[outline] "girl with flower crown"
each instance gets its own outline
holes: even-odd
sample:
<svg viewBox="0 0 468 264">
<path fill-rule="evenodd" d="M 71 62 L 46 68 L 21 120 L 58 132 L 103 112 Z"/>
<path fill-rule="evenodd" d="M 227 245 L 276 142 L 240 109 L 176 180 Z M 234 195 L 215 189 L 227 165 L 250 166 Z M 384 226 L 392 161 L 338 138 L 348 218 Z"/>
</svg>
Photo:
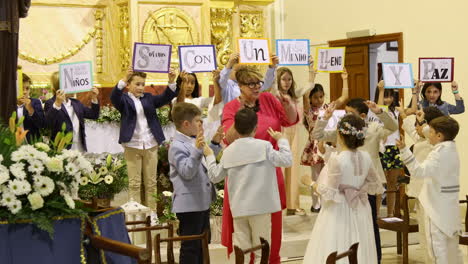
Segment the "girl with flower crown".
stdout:
<svg viewBox="0 0 468 264">
<path fill-rule="evenodd" d="M 358 150 L 358 148 L 364 145 L 366 125 L 364 119 L 350 113 L 342 118 L 338 124 L 336 132 L 339 151 L 332 154 L 313 187 L 316 192 L 320 194 L 322 201 L 322 208 L 314 225 L 304 259 L 304 263 L 325 263 L 328 256 L 332 251 L 344 252 L 353 244 L 359 242 L 358 263 L 371 264 L 377 263 L 376 242 L 375 244 L 371 207 L 368 200 L 368 194 L 374 194 L 384 192 L 370 156 L 366 151 Z"/>
</svg>

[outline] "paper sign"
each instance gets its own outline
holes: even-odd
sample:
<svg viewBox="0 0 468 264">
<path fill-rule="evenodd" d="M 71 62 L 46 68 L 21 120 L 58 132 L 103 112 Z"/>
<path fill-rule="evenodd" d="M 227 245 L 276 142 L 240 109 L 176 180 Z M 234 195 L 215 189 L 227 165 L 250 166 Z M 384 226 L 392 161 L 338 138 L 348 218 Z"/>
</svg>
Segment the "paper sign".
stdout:
<svg viewBox="0 0 468 264">
<path fill-rule="evenodd" d="M 16 94 L 17 98 L 19 98 L 23 97 L 23 78 L 22 69 L 17 69 L 17 77 L 16 90 Z"/>
<path fill-rule="evenodd" d="M 64 90 L 65 94 L 85 92 L 92 90 L 93 84 L 92 64 L 91 61 L 86 61 L 84 62 L 68 63 L 59 65 L 59 71 L 60 89 Z"/>
<path fill-rule="evenodd" d="M 179 57 L 180 71 L 193 72 L 211 72 L 217 68 L 216 59 L 215 49 L 214 45 L 194 45 L 190 46 L 179 46 Z"/>
<path fill-rule="evenodd" d="M 269 45 L 269 39 L 243 38 L 238 38 L 239 58 L 239 64 L 271 64 L 271 59 Z"/>
<path fill-rule="evenodd" d="M 327 131 L 333 131 L 337 129 L 337 126 L 342 117 L 344 117 L 346 114 L 345 110 L 335 110 L 333 113 L 332 117 L 329 119 L 327 125 L 324 130 Z M 323 117 L 325 113 L 325 110 L 320 110 L 319 113 L 319 117 Z"/>
<path fill-rule="evenodd" d="M 170 45 L 140 43 L 134 42 L 133 65 L 133 71 L 148 72 L 168 73 L 170 68 L 171 54 L 172 46 Z"/>
<path fill-rule="evenodd" d="M 279 58 L 279 65 L 289 66 L 296 65 L 309 65 L 310 47 L 310 43 L 308 39 L 276 39 L 276 53 Z"/>
<path fill-rule="evenodd" d="M 391 89 L 398 88 L 396 89 L 403 88 L 414 88 L 414 83 L 413 76 L 412 65 L 408 63 L 382 63 L 382 67 L 383 77 L 385 84 L 385 88 L 393 88 Z"/>
<path fill-rule="evenodd" d="M 403 222 L 403 220 L 399 218 L 395 217 L 388 217 L 386 218 L 382 218 L 382 220 L 389 223 L 402 222 Z"/>
<path fill-rule="evenodd" d="M 332 48 L 324 47 L 320 47 L 316 49 L 316 56 L 315 69 L 319 72 L 343 72 L 345 64 L 345 47 L 336 47 Z"/>
<path fill-rule="evenodd" d="M 452 82 L 454 74 L 454 57 L 450 58 L 419 58 L 419 78 L 421 82 Z"/>
</svg>

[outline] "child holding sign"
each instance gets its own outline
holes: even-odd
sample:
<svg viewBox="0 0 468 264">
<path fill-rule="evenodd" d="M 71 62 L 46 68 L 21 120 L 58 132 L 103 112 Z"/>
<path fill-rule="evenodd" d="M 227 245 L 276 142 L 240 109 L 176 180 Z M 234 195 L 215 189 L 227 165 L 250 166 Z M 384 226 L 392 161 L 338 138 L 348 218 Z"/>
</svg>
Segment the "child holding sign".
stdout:
<svg viewBox="0 0 468 264">
<path fill-rule="evenodd" d="M 428 83 L 424 83 L 424 85 L 421 92 L 422 100 L 420 103 L 422 108 L 425 108 L 429 106 L 435 106 L 441 110 L 445 115 L 454 114 L 459 114 L 464 113 L 465 109 L 464 102 L 460 95 L 458 89 L 458 84 L 454 80 L 451 84 L 452 93 L 454 94 L 456 105 L 453 105 L 441 100 L 442 90 L 442 85 L 440 82 Z"/>
<path fill-rule="evenodd" d="M 221 71 L 219 83 L 221 87 L 222 91 L 222 97 L 225 104 L 240 96 L 241 92 L 240 91 L 239 85 L 236 79 L 235 74 L 237 70 L 237 65 L 235 65 L 239 63 L 239 53 L 232 53 L 230 58 L 225 68 Z M 273 55 L 271 56 L 272 63 L 269 67 L 265 75 L 264 83 L 262 81 L 261 91 L 268 89 L 272 86 L 275 79 L 275 75 L 276 67 L 279 62 L 279 58 Z"/>
<path fill-rule="evenodd" d="M 31 98 L 30 95 L 31 78 L 27 74 L 22 73 L 23 87 L 23 96 L 17 100 L 17 116 L 18 120 L 24 116 L 23 128 L 28 131 L 26 136 L 27 140 L 30 144 L 32 143 L 40 137 L 40 129 L 43 128 L 45 120 L 44 112 L 42 106 L 42 104 L 40 100 L 36 98 Z"/>
<path fill-rule="evenodd" d="M 318 141 L 312 138 L 312 132 L 319 116 L 319 112 L 327 109 L 329 105 L 323 102 L 325 94 L 324 89 L 321 84 L 315 84 L 315 79 L 317 72 L 314 68 L 314 61 L 311 59 L 309 67 L 309 88 L 303 96 L 304 116 L 304 125 L 309 133 L 309 137 L 301 158 L 301 165 L 311 167 L 311 172 L 312 184 L 316 181 L 324 165 L 324 163 L 318 152 Z M 344 71 L 341 75 L 343 82 L 342 94 L 335 102 L 338 107 L 344 104 L 348 98 L 349 91 L 348 86 L 348 75 L 345 68 Z M 320 199 L 317 193 L 312 190 L 312 201 L 311 212 L 318 212 L 320 209 Z"/>
</svg>

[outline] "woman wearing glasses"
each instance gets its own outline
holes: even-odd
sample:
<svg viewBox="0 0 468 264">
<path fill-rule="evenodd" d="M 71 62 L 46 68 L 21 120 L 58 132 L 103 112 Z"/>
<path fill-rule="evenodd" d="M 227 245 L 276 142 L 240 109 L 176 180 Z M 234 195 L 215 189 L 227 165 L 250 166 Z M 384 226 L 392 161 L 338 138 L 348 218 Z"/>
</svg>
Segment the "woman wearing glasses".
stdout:
<svg viewBox="0 0 468 264">
<path fill-rule="evenodd" d="M 286 127 L 291 126 L 297 123 L 299 119 L 295 103 L 288 94 L 281 94 L 278 99 L 270 93 L 261 93 L 260 91 L 263 84 L 262 75 L 252 68 L 247 66 L 240 66 L 236 73 L 236 76 L 241 92 L 240 96 L 226 104 L 223 111 L 222 124 L 224 126 L 226 135 L 225 140 L 226 144 L 229 144 L 239 137 L 233 126 L 234 121 L 234 117 L 238 110 L 245 108 L 249 108 L 253 110 L 257 113 L 258 121 L 255 138 L 270 141 L 276 150 L 278 148 L 276 141 L 267 133 L 269 127 L 276 131 L 281 131 L 282 127 Z M 281 262 L 279 252 L 281 247 L 282 233 L 282 212 L 280 211 L 272 214 L 271 227 L 272 227 L 270 259 L 270 263 L 276 264 Z M 229 202 L 226 184 L 225 185 L 225 196 L 223 210 L 223 219 L 222 244 L 228 247 L 228 252 L 232 252 L 232 233 L 236 230 L 233 230 L 232 216 L 229 207 Z M 283 177 L 281 168 L 277 168 L 276 171 L 282 209 L 286 208 L 285 190 Z"/>
</svg>

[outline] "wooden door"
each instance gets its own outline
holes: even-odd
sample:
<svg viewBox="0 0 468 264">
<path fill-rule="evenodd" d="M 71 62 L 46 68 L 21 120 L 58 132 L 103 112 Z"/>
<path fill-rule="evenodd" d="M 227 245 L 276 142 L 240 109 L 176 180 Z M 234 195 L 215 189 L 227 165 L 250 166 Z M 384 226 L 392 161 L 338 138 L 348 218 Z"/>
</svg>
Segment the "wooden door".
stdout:
<svg viewBox="0 0 468 264">
<path fill-rule="evenodd" d="M 348 74 L 349 94 L 349 98 L 354 98 L 359 97 L 367 100 L 370 98 L 369 93 L 369 66 L 368 44 L 362 45 L 346 46 L 345 64 Z M 341 73 L 332 73 L 330 76 L 330 95 L 331 101 L 335 100 L 341 96 L 342 86 L 342 82 Z"/>
</svg>

